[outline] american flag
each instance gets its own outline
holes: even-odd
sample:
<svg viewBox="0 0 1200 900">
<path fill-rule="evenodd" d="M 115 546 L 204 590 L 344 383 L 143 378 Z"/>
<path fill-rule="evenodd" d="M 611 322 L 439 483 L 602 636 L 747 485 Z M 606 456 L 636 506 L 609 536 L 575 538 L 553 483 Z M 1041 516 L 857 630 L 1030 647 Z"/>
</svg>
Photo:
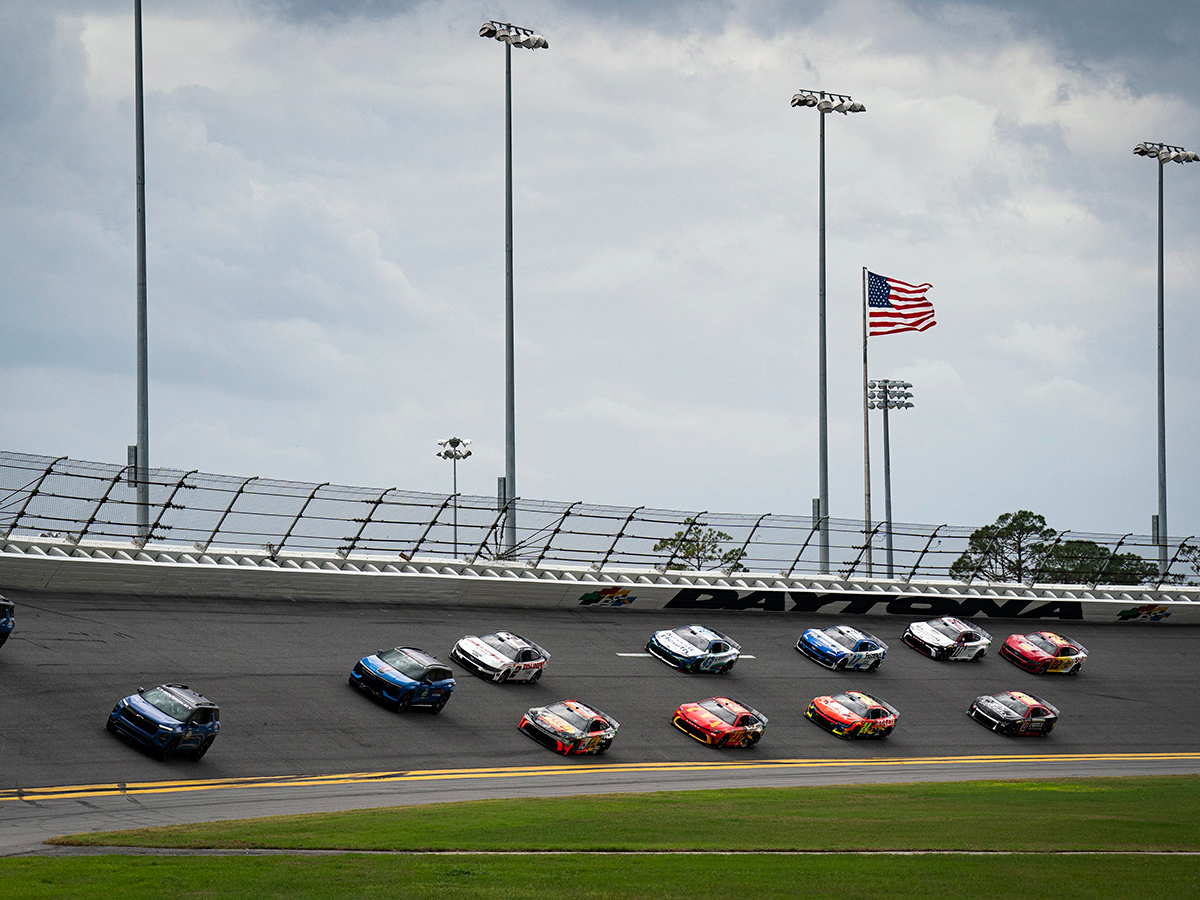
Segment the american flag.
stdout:
<svg viewBox="0 0 1200 900">
<path fill-rule="evenodd" d="M 924 297 L 931 284 L 914 285 L 868 272 L 869 336 L 877 336 L 906 331 L 924 332 L 935 325 L 933 304 Z"/>
</svg>

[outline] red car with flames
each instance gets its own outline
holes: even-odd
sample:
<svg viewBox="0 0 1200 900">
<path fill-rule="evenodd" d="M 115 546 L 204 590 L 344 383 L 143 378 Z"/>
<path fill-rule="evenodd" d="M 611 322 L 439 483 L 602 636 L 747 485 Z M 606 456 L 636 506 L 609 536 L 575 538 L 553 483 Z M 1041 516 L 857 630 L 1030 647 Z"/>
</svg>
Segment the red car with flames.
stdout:
<svg viewBox="0 0 1200 900">
<path fill-rule="evenodd" d="M 673 718 L 673 724 L 687 735 L 700 742 L 716 748 L 727 747 L 751 747 L 762 737 L 768 718 L 756 710 L 737 701 L 722 697 L 715 697 L 697 702 L 682 704 L 676 711 Z"/>
<path fill-rule="evenodd" d="M 898 710 L 883 701 L 856 690 L 851 690 L 836 695 L 816 697 L 810 703 L 805 714 L 813 722 L 836 736 L 846 739 L 872 737 L 882 739 L 892 732 L 898 720 Z"/>
<path fill-rule="evenodd" d="M 1007 638 L 1000 650 L 1000 655 L 1024 670 L 1037 674 L 1052 672 L 1075 675 L 1079 672 L 1089 652 L 1078 642 L 1054 632 L 1043 631 L 1025 635 L 1013 634 Z"/>
</svg>

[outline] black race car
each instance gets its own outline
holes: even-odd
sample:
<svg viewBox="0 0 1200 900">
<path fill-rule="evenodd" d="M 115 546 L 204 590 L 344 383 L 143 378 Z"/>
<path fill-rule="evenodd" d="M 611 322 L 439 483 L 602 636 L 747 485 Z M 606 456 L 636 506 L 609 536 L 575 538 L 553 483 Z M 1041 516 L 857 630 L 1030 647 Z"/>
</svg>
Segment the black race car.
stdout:
<svg viewBox="0 0 1200 900">
<path fill-rule="evenodd" d="M 1059 716 L 1059 710 L 1046 701 L 1021 691 L 1009 691 L 991 695 L 979 696 L 967 711 L 969 716 L 1001 735 L 1046 736 L 1055 726 Z"/>
</svg>

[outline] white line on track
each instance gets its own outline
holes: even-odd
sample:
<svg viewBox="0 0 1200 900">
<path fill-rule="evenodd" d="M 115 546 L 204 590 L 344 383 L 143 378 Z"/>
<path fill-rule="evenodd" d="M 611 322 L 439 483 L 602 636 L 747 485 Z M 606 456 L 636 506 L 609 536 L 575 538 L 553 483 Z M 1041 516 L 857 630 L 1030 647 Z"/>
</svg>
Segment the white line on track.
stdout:
<svg viewBox="0 0 1200 900">
<path fill-rule="evenodd" d="M 652 654 L 645 652 L 619 652 L 615 654 L 619 657 L 638 658 L 648 658 L 652 657 Z M 756 659 L 756 656 L 743 654 L 738 657 L 739 660 L 748 659 Z"/>
</svg>

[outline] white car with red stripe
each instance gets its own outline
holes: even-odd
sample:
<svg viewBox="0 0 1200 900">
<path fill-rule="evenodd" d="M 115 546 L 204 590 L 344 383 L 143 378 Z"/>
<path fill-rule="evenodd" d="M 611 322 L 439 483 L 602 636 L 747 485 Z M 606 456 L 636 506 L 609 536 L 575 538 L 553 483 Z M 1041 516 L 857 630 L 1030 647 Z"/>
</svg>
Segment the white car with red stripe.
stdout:
<svg viewBox="0 0 1200 900">
<path fill-rule="evenodd" d="M 467 669 L 482 677 L 497 683 L 509 681 L 520 682 L 533 682 L 541 678 L 550 654 L 537 644 L 511 632 L 499 631 L 483 636 L 468 635 L 459 640 L 451 652 L 451 658 Z"/>
</svg>

